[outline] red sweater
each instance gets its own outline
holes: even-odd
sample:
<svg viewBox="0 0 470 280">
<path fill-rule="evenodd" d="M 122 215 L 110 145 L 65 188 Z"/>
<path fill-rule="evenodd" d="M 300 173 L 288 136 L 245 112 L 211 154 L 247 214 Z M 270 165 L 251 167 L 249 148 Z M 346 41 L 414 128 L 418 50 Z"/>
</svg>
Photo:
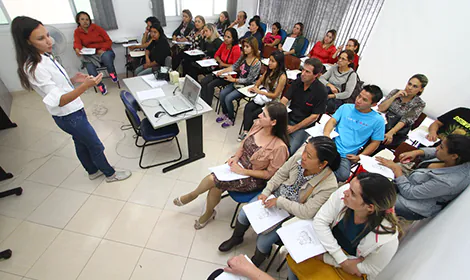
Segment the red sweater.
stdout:
<svg viewBox="0 0 470 280">
<path fill-rule="evenodd" d="M 353 62 L 354 66 L 353 69 L 356 71 L 358 67 L 359 63 L 359 57 L 355 52 Z M 336 58 L 331 61 L 334 63 L 336 63 L 338 60 L 338 55 Z"/>
<path fill-rule="evenodd" d="M 310 57 L 314 57 L 319 59 L 322 63 L 334 63 L 332 56 L 336 52 L 336 48 L 333 44 L 327 49 L 325 49 L 321 46 L 323 45 L 321 41 L 318 41 L 309 53 Z"/>
<path fill-rule="evenodd" d="M 108 50 L 112 50 L 112 42 L 110 38 L 105 30 L 99 26 L 95 24 L 91 24 L 89 28 L 87 34 L 81 27 L 77 27 L 74 32 L 74 46 L 73 44 L 74 49 L 82 49 L 83 47 L 90 48 L 95 48 L 98 50 L 102 50 L 106 51 Z"/>
<path fill-rule="evenodd" d="M 215 54 L 214 58 L 219 56 L 223 63 L 230 64 L 234 64 L 239 58 L 241 54 L 241 50 L 239 46 L 239 45 L 232 46 L 232 50 L 228 49 L 226 44 L 224 43 L 223 42 Z"/>
</svg>

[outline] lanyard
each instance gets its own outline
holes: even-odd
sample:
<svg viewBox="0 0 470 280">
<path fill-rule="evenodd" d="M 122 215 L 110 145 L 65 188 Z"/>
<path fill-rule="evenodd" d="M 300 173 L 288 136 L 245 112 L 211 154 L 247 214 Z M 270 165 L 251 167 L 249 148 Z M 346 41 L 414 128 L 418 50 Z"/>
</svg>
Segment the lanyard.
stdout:
<svg viewBox="0 0 470 280">
<path fill-rule="evenodd" d="M 74 87 L 70 80 L 69 81 L 69 77 L 66 75 L 55 61 L 55 60 L 52 55 L 45 53 L 46 56 L 50 58 L 50 59 L 61 73 L 67 81 L 72 88 L 74 89 Z"/>
</svg>

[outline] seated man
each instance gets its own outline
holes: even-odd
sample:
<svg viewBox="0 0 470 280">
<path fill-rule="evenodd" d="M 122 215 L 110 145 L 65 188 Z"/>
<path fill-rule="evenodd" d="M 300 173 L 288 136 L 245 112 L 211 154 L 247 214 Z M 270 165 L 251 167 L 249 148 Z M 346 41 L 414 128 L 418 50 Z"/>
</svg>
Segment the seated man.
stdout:
<svg viewBox="0 0 470 280">
<path fill-rule="evenodd" d="M 339 182 L 343 182 L 347 180 L 350 174 L 351 163 L 355 163 L 359 160 L 358 151 L 362 147 L 370 140 L 370 144 L 365 147 L 361 154 L 366 155 L 372 154 L 379 146 L 384 139 L 385 129 L 384 118 L 370 108 L 376 106 L 378 101 L 382 99 L 383 94 L 380 88 L 374 85 L 366 85 L 355 100 L 355 104 L 343 104 L 326 124 L 324 130 L 324 135 L 328 137 L 335 127 L 339 135 L 334 139 L 341 157 L 341 165 L 339 169 L 334 172 Z"/>
<path fill-rule="evenodd" d="M 470 109 L 462 107 L 459 107 L 448 112 L 443 115 L 439 116 L 437 120 L 433 122 L 429 128 L 429 134 L 425 137 L 429 140 L 432 141 L 442 140 L 446 137 L 451 134 L 458 134 L 463 135 L 470 136 Z"/>
<path fill-rule="evenodd" d="M 306 59 L 301 75 L 292 84 L 280 102 L 287 106 L 288 100 L 292 101 L 289 106 L 292 111 L 288 114 L 288 129 L 290 145 L 290 154 L 293 155 L 306 140 L 309 136 L 305 129 L 312 126 L 321 114 L 325 113 L 327 98 L 327 91 L 324 85 L 318 80 L 324 65 L 317 59 Z"/>
</svg>

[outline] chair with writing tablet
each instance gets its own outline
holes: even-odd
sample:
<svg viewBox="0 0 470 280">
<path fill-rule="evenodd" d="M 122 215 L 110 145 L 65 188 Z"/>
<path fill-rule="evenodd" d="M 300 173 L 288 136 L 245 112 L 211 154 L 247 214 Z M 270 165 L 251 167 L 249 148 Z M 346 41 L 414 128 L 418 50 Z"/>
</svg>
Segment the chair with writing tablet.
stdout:
<svg viewBox="0 0 470 280">
<path fill-rule="evenodd" d="M 246 203 L 247 203 L 260 194 L 261 194 L 261 191 L 257 190 L 259 191 L 248 192 L 244 192 L 228 191 L 228 194 L 223 195 L 222 198 L 224 198 L 230 196 L 234 201 L 238 203 L 233 215 L 230 226 L 232 227 L 230 228 L 235 228 L 235 224 L 234 223 L 238 213 L 239 207 L 240 209 L 241 204 Z"/>
</svg>

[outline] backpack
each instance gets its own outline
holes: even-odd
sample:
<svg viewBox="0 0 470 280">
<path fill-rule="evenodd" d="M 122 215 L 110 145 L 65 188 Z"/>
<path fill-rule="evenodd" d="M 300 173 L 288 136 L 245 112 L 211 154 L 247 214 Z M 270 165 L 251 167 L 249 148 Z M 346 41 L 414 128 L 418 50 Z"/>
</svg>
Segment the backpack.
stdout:
<svg viewBox="0 0 470 280">
<path fill-rule="evenodd" d="M 364 82 L 360 80 L 360 79 L 357 73 L 354 71 L 352 71 L 348 76 L 348 77 L 345 83 L 341 86 L 341 90 L 344 91 L 346 87 L 347 82 L 348 82 L 351 75 L 354 72 L 356 73 L 356 78 L 357 80 L 356 85 L 350 97 L 342 101 L 345 103 L 350 103 L 354 104 L 356 98 L 362 90 L 363 88 Z"/>
</svg>

